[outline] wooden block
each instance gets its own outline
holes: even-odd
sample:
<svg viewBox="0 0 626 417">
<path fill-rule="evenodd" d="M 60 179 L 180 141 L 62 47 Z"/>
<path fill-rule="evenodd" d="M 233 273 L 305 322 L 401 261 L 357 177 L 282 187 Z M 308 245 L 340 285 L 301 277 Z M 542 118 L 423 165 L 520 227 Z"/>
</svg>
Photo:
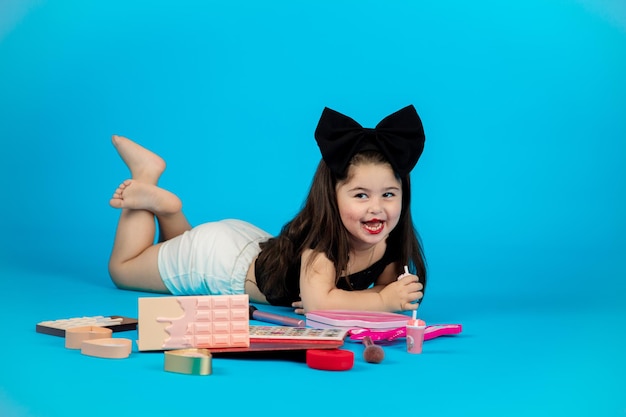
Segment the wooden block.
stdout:
<svg viewBox="0 0 626 417">
<path fill-rule="evenodd" d="M 212 372 L 212 356 L 208 349 L 183 349 L 179 350 L 165 351 L 164 366 L 164 371 L 193 375 L 210 375 Z"/>
<path fill-rule="evenodd" d="M 81 353 L 85 355 L 103 358 L 118 359 L 128 358 L 132 350 L 132 342 L 130 339 L 120 338 L 102 338 L 100 339 L 86 340 L 81 343 Z"/>
<path fill-rule="evenodd" d="M 69 349 L 81 349 L 82 342 L 86 340 L 91 340 L 105 338 L 111 338 L 113 330 L 97 326 L 84 326 L 82 327 L 74 327 L 66 329 L 65 334 L 65 347 Z"/>
</svg>

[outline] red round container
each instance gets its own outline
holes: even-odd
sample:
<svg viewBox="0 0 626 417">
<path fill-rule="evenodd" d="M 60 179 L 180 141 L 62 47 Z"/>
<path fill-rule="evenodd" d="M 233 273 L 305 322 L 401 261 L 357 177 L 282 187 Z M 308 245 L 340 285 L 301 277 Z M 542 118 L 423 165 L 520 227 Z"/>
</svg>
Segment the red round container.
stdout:
<svg viewBox="0 0 626 417">
<path fill-rule="evenodd" d="M 306 362 L 309 367 L 314 369 L 336 371 L 342 371 L 352 369 L 354 362 L 354 353 L 351 351 L 340 349 L 311 349 L 306 351 Z"/>
</svg>

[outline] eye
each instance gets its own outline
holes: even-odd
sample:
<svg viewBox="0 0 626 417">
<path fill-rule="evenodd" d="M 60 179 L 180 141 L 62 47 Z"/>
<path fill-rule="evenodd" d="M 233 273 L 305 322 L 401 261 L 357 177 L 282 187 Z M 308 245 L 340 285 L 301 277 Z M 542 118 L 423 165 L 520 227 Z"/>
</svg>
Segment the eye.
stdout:
<svg viewBox="0 0 626 417">
<path fill-rule="evenodd" d="M 358 199 L 366 199 L 368 197 L 367 194 L 363 193 L 356 193 L 354 197 Z"/>
<path fill-rule="evenodd" d="M 383 197 L 386 198 L 391 198 L 395 196 L 396 194 L 393 192 L 387 192 L 383 194 Z"/>
</svg>

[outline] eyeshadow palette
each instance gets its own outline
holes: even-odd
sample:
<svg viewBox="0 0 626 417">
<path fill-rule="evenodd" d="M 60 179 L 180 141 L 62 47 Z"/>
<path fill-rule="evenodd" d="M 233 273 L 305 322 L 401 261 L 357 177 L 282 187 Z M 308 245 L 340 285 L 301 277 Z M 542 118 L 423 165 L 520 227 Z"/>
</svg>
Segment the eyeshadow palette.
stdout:
<svg viewBox="0 0 626 417">
<path fill-rule="evenodd" d="M 62 337 L 65 337 L 65 331 L 70 328 L 88 326 L 97 326 L 110 329 L 114 332 L 137 330 L 138 319 L 121 316 L 86 316 L 84 317 L 78 317 L 46 321 L 40 322 L 36 324 L 36 332 L 46 334 Z"/>
</svg>

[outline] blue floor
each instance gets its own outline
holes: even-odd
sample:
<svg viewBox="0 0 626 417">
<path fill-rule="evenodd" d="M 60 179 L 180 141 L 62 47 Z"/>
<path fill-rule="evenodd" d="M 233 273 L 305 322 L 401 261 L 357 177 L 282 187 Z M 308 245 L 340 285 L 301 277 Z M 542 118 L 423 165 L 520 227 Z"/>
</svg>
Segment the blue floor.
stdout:
<svg viewBox="0 0 626 417">
<path fill-rule="evenodd" d="M 148 294 L 116 290 L 106 279 L 101 282 L 32 272 L 20 268 L 4 267 L 3 274 L 7 285 L 3 288 L 0 309 L 5 322 L 0 354 L 4 360 L 0 377 L 0 415 L 7 417 L 61 417 L 84 416 L 177 415 L 232 409 L 234 415 L 262 411 L 285 415 L 317 416 L 322 415 L 385 415 L 398 412 L 426 416 L 623 416 L 626 412 L 626 309 L 617 302 L 584 306 L 574 303 L 569 307 L 556 305 L 530 309 L 512 305 L 460 311 L 468 306 L 433 295 L 428 302 L 439 307 L 423 308 L 422 317 L 430 323 L 461 323 L 465 330 L 459 335 L 426 341 L 422 355 L 407 354 L 403 340 L 384 346 L 385 358 L 381 364 L 366 363 L 362 357 L 363 345 L 347 341 L 344 347 L 355 352 L 355 365 L 350 371 L 332 372 L 311 369 L 296 356 L 213 357 L 213 373 L 209 376 L 190 376 L 165 372 L 163 368 L 163 353 L 134 351 L 128 359 L 112 360 L 83 356 L 79 352 L 65 349 L 63 339 L 34 332 L 38 321 L 86 315 L 115 314 L 136 317 L 137 298 Z M 115 334 L 135 340 L 137 331 Z M 283 309 L 263 306 L 269 311 L 291 314 Z"/>
<path fill-rule="evenodd" d="M 164 0 L 0 0 L 0 312 L 4 324 L 0 342 L 0 417 L 199 416 L 258 414 L 280 416 L 539 416 L 626 417 L 626 6 L 617 0 L 410 1 Z M 106 268 L 119 213 L 107 204 L 114 189 L 130 174 L 109 142 L 112 134 L 126 135 L 163 156 L 169 164 L 159 184 L 179 194 L 191 224 L 226 218 L 241 218 L 275 234 L 299 209 L 320 158 L 313 133 L 324 105 L 336 109 L 369 128 L 408 103 L 417 107 L 427 136 L 424 152 L 411 177 L 413 218 L 424 243 L 429 272 L 427 294 L 419 314 L 427 323 L 462 323 L 462 335 L 426 341 L 422 355 L 409 355 L 402 341 L 384 347 L 385 361 L 376 365 L 363 362 L 361 344 L 346 343 L 358 360 L 347 372 L 313 371 L 295 357 L 214 357 L 212 376 L 194 377 L 164 372 L 162 353 L 133 353 L 125 360 L 98 359 L 65 349 L 63 339 L 34 332 L 37 322 L 79 316 L 108 315 L 136 316 L 139 293 L 118 290 L 111 284 Z M 136 340 L 136 331 L 122 335 Z"/>
</svg>

